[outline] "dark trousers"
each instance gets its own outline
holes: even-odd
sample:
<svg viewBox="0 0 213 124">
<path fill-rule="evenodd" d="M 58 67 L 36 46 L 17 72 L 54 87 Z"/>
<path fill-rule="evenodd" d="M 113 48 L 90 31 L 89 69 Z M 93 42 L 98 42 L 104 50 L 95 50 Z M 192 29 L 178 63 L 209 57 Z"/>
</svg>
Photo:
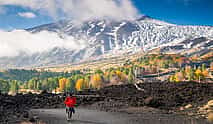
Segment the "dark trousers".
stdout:
<svg viewBox="0 0 213 124">
<path fill-rule="evenodd" d="M 66 112 L 71 111 L 73 113 L 75 113 L 75 111 L 74 107 L 66 107 Z"/>
</svg>

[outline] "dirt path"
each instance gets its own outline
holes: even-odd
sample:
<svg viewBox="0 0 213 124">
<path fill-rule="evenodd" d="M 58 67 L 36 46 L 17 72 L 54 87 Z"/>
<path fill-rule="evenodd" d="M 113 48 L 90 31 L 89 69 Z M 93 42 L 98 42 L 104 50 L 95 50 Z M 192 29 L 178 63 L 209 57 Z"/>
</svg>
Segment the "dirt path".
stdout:
<svg viewBox="0 0 213 124">
<path fill-rule="evenodd" d="M 186 118 L 181 117 L 168 114 L 156 114 L 152 115 L 148 113 L 147 114 L 139 115 L 130 114 L 122 113 L 111 113 L 85 109 L 76 109 L 76 113 L 73 117 L 73 119 L 71 122 L 67 122 L 65 116 L 65 110 L 63 109 L 40 109 L 38 110 L 32 110 L 33 115 L 37 115 L 39 119 L 43 121 L 44 124 L 143 124 L 172 124 L 209 124 L 201 120 L 197 120 Z"/>
<path fill-rule="evenodd" d="M 71 122 L 67 122 L 66 119 L 65 114 L 65 110 L 63 109 L 43 109 L 39 110 L 33 110 L 32 112 L 40 118 L 38 119 L 44 120 L 42 121 L 46 123 L 45 124 L 83 124 L 129 124 L 133 123 L 136 124 L 140 124 L 132 118 L 135 118 L 129 116 L 128 118 L 126 117 L 122 114 L 112 113 L 102 112 L 94 110 L 80 109 L 76 109 L 76 113 L 73 117 L 73 119 Z"/>
</svg>

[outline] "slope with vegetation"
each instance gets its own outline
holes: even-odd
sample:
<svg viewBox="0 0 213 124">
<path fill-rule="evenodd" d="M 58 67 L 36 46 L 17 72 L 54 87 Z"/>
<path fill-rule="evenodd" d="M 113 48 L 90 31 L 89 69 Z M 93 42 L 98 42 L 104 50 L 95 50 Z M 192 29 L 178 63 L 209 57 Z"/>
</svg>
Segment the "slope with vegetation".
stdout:
<svg viewBox="0 0 213 124">
<path fill-rule="evenodd" d="M 112 68 L 98 69 L 91 71 L 91 68 L 73 71 L 69 73 L 60 72 L 40 72 L 32 70 L 27 71 L 25 70 L 10 70 L 0 73 L 4 80 L 0 80 L 1 90 L 2 92 L 6 92 L 10 91 L 15 92 L 40 92 L 44 90 L 51 92 L 57 93 L 69 91 L 80 91 L 86 89 L 99 89 L 106 86 L 132 83 L 136 83 L 136 79 L 138 78 L 142 80 L 146 79 L 151 80 L 155 78 L 159 78 L 166 76 L 162 81 L 179 82 L 183 81 L 212 82 L 212 73 L 213 63 L 211 62 L 212 58 L 208 56 L 200 58 L 191 57 L 187 57 L 182 55 L 172 54 L 147 54 L 132 60 L 128 60 L 122 65 Z"/>
</svg>

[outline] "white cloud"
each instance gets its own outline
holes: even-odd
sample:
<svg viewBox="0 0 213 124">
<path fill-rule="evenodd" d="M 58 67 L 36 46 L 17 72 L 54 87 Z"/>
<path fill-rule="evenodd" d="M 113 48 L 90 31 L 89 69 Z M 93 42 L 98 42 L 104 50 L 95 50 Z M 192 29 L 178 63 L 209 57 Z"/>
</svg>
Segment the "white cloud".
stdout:
<svg viewBox="0 0 213 124">
<path fill-rule="evenodd" d="M 107 19 L 105 18 L 116 20 L 130 20 L 134 19 L 139 15 L 137 10 L 132 4 L 131 0 L 0 0 L 0 7 L 4 7 L 6 5 L 18 6 L 30 9 L 34 11 L 47 14 L 52 17 L 57 19 L 60 14 L 58 13 L 63 13 L 67 17 L 72 19 L 79 23 L 93 19 Z M 11 32 L 1 31 L 0 29 L 0 57 L 5 56 L 14 56 L 18 55 L 22 51 L 26 52 L 30 54 L 38 52 L 42 52 L 51 49 L 55 47 L 63 47 L 75 50 L 76 49 L 81 49 L 87 46 L 87 42 L 82 40 L 77 41 L 72 37 L 68 36 L 67 35 L 65 39 L 61 39 L 56 33 L 45 32 L 41 32 L 36 34 L 33 34 L 23 30 L 15 30 Z M 28 14 L 19 13 L 20 16 L 33 17 L 33 15 L 28 13 Z"/>
<path fill-rule="evenodd" d="M 59 1 L 64 2 L 61 0 L 0 0 L 0 6 L 8 5 L 12 5 L 24 7 L 29 8 L 35 10 L 43 11 L 43 10 L 48 12 L 48 14 L 52 15 L 50 16 L 55 16 L 57 8 L 56 9 L 57 5 L 57 1 Z"/>
<path fill-rule="evenodd" d="M 65 0 L 60 4 L 62 10 L 67 16 L 72 17 L 78 21 L 85 21 L 90 19 L 99 18 L 97 19 L 105 18 L 109 18 L 117 20 L 123 20 L 125 19 L 130 20 L 135 19 L 138 14 L 137 10 L 134 7 L 130 1 L 131 0 L 119 0 L 119 2 L 115 0 L 83 0 L 79 1 L 75 0 Z"/>
<path fill-rule="evenodd" d="M 34 53 L 47 51 L 56 47 L 65 48 L 72 50 L 76 50 L 84 48 L 87 46 L 87 42 L 83 40 L 75 40 L 73 37 L 69 36 L 64 36 L 65 38 L 63 39 L 59 37 L 56 33 L 50 32 L 45 31 L 34 34 L 23 30 L 15 30 L 11 32 L 8 32 L 0 30 L 0 39 L 1 37 L 0 44 L 0 57 L 9 56 L 14 56 L 18 55 L 21 52 L 25 52 L 29 54 L 33 54 Z"/>
<path fill-rule="evenodd" d="M 20 16 L 26 18 L 35 18 L 36 16 L 34 13 L 30 12 L 21 12 L 17 14 Z"/>
<path fill-rule="evenodd" d="M 13 5 L 30 8 L 31 9 L 42 12 L 42 14 L 45 10 L 49 15 L 55 18 L 57 18 L 59 14 L 57 13 L 63 13 L 68 17 L 80 22 L 90 20 L 88 19 L 100 18 L 98 19 L 105 18 L 109 18 L 119 20 L 129 20 L 134 19 L 138 16 L 138 12 L 136 8 L 132 4 L 131 0 L 0 0 L 0 6 L 9 5 Z"/>
</svg>

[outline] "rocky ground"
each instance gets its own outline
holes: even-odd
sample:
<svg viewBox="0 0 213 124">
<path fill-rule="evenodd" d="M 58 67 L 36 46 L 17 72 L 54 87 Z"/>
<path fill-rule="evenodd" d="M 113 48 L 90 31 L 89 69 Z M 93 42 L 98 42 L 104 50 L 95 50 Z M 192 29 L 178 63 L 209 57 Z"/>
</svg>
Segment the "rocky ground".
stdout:
<svg viewBox="0 0 213 124">
<path fill-rule="evenodd" d="M 139 90 L 133 85 L 112 86 L 100 90 L 99 92 L 100 96 L 104 96 L 105 97 L 104 101 L 97 102 L 92 105 L 94 107 L 103 110 L 112 111 L 125 110 L 129 110 L 125 108 L 133 107 L 138 108 L 146 106 L 162 110 L 165 112 L 172 113 L 181 114 L 191 116 L 195 118 L 207 118 L 213 111 L 213 97 L 213 84 L 202 84 L 192 82 L 172 83 L 164 83 L 156 82 L 154 83 L 150 83 L 138 84 L 138 87 L 143 90 Z"/>
<path fill-rule="evenodd" d="M 132 84 L 106 87 L 98 91 L 86 91 L 77 93 L 78 97 L 78 105 L 82 106 L 86 106 L 93 109 L 98 109 L 106 111 L 118 111 L 122 112 L 135 113 L 139 113 L 146 110 L 151 112 L 160 111 L 168 113 L 174 113 L 183 114 L 191 116 L 198 118 L 203 118 L 208 116 L 212 111 L 212 104 L 207 102 L 213 99 L 213 84 L 201 84 L 190 82 L 175 83 L 171 83 L 153 82 L 154 83 L 149 83 L 137 84 L 140 90 L 133 85 Z M 0 123 L 4 123 L 11 122 L 15 120 L 22 119 L 30 120 L 28 112 L 29 109 L 54 108 L 59 108 L 64 107 L 63 103 L 64 97 L 62 94 L 57 95 L 44 93 L 37 95 L 33 94 L 29 94 L 23 95 L 19 94 L 15 96 L 11 96 L 0 94 Z M 143 106 L 149 107 L 147 108 Z"/>
<path fill-rule="evenodd" d="M 184 83 L 162 83 L 158 82 L 154 83 L 150 83 L 138 84 L 138 88 L 139 87 L 145 91 L 137 90 L 136 87 L 133 85 L 111 86 L 111 87 L 104 88 L 99 91 L 100 96 L 105 96 L 107 101 L 111 100 L 122 101 L 122 103 L 126 103 L 127 105 L 134 106 L 142 106 L 147 105 L 152 107 L 166 109 L 170 109 L 189 104 L 190 103 L 196 103 L 198 104 L 205 103 L 213 98 L 213 84 L 202 84 L 186 82 Z"/>
<path fill-rule="evenodd" d="M 62 100 L 60 96 L 56 95 L 46 94 L 34 95 L 36 94 L 25 94 L 27 95 L 17 94 L 16 96 L 12 96 L 0 94 L 0 123 L 7 123 L 7 122 L 11 123 L 15 121 L 20 121 L 17 119 L 29 118 L 28 110 L 32 108 L 56 108 L 61 106 L 61 104 Z"/>
<path fill-rule="evenodd" d="M 15 123 L 20 121 L 21 120 L 29 120 L 33 119 L 29 116 L 29 113 L 28 113 L 30 109 L 40 109 L 45 108 L 43 109 L 58 108 L 64 108 L 64 104 L 65 95 L 63 94 L 52 94 L 44 92 L 40 94 L 18 94 L 15 96 L 11 96 L 3 94 L 0 94 L 0 123 Z M 103 100 L 103 97 L 90 96 L 86 96 L 84 97 L 80 97 L 76 98 L 78 99 L 77 103 L 79 106 L 82 105 L 88 105 Z"/>
</svg>

